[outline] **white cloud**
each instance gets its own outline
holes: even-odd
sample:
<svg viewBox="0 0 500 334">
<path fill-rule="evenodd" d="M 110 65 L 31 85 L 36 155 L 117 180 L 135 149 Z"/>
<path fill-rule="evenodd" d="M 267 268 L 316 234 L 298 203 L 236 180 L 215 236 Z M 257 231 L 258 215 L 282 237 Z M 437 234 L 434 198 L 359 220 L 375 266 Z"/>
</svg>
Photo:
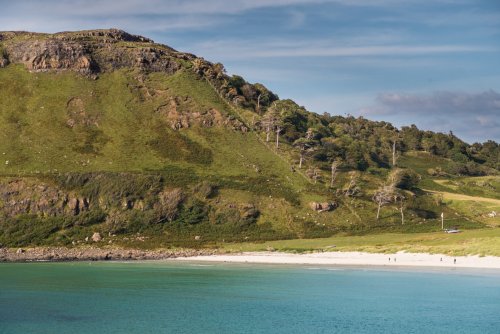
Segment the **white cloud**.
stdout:
<svg viewBox="0 0 500 334">
<path fill-rule="evenodd" d="M 248 41 L 243 42 L 226 40 L 205 42 L 196 46 L 197 52 L 207 55 L 218 54 L 223 54 L 226 58 L 237 59 L 272 58 L 322 57 L 394 56 L 421 55 L 451 53 L 478 52 L 487 52 L 496 50 L 490 47 L 470 45 L 406 45 L 402 44 L 384 45 L 354 45 L 344 46 L 345 41 L 339 40 L 321 39 L 323 40 L 267 41 L 260 41 L 255 43 Z"/>
</svg>

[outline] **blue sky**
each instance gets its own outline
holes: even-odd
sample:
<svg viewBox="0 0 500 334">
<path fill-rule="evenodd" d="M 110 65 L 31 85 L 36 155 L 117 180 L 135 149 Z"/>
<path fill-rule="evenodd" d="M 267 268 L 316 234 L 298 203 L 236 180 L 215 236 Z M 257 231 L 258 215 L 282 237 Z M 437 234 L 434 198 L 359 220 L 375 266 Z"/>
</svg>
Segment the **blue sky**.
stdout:
<svg viewBox="0 0 500 334">
<path fill-rule="evenodd" d="M 262 82 L 282 98 L 291 98 L 311 111 L 321 113 L 362 115 L 366 118 L 391 121 L 397 126 L 414 124 L 424 129 L 445 132 L 450 131 L 469 142 L 493 139 L 500 142 L 500 0 L 494 0 L 192 0 L 176 1 L 144 0 L 99 1 L 95 0 L 16 0 L 0 0 L 0 30 L 24 30 L 46 32 L 114 27 L 149 37 L 180 50 L 193 53 L 215 62 L 222 62 L 230 74 L 239 74 L 252 82 Z"/>
</svg>

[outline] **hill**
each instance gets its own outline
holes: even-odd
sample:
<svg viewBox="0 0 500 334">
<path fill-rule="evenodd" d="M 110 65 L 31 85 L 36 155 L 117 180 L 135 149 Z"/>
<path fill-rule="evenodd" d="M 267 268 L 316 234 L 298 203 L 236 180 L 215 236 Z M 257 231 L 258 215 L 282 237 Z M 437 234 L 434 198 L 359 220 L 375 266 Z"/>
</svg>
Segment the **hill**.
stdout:
<svg viewBox="0 0 500 334">
<path fill-rule="evenodd" d="M 492 191 L 482 194 L 488 196 L 498 190 L 499 144 L 492 142 L 468 145 L 454 135 L 422 131 L 413 126 L 398 129 L 385 122 L 375 122 L 361 118 L 320 115 L 308 111 L 291 100 L 283 100 L 261 84 L 250 84 L 240 77 L 227 75 L 223 66 L 119 30 L 110 29 L 49 34 L 21 32 L 0 32 L 0 234 L 0 243 L 9 246 L 40 245 L 65 245 L 89 243 L 93 234 L 98 244 L 111 243 L 133 247 L 214 246 L 224 242 L 251 241 L 328 236 L 341 232 L 360 234 L 382 231 L 418 232 L 440 230 L 440 212 L 455 218 L 449 223 L 462 228 L 485 227 L 489 222 L 469 215 L 461 206 L 451 205 L 425 190 L 463 192 L 459 187 L 452 189 L 435 179 L 457 182 L 467 176 L 490 175 Z"/>
</svg>

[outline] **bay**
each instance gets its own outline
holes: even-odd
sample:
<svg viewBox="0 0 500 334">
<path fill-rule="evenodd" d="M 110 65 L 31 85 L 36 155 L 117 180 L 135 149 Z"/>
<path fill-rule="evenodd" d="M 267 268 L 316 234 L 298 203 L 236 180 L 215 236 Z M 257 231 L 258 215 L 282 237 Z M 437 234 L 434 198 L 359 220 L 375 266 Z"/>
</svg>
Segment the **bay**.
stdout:
<svg viewBox="0 0 500 334">
<path fill-rule="evenodd" d="M 0 333 L 275 333 L 500 333 L 500 272 L 479 270 L 385 269 L 381 268 L 323 267 L 273 265 L 211 264 L 164 262 L 90 262 L 92 263 L 30 263 L 0 264 Z"/>
</svg>

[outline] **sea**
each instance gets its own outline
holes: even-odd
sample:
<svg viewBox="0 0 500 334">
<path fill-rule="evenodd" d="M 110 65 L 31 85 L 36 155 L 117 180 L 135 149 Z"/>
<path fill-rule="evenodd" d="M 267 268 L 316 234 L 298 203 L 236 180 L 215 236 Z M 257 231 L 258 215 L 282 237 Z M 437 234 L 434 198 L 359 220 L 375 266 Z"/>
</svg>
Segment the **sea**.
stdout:
<svg viewBox="0 0 500 334">
<path fill-rule="evenodd" d="M 416 269 L 372 267 L 306 266 L 179 262 L 153 262 L 0 263 L 0 334 L 35 333 L 241 333 L 381 333 L 500 333 L 500 271 L 463 269 Z"/>
</svg>

